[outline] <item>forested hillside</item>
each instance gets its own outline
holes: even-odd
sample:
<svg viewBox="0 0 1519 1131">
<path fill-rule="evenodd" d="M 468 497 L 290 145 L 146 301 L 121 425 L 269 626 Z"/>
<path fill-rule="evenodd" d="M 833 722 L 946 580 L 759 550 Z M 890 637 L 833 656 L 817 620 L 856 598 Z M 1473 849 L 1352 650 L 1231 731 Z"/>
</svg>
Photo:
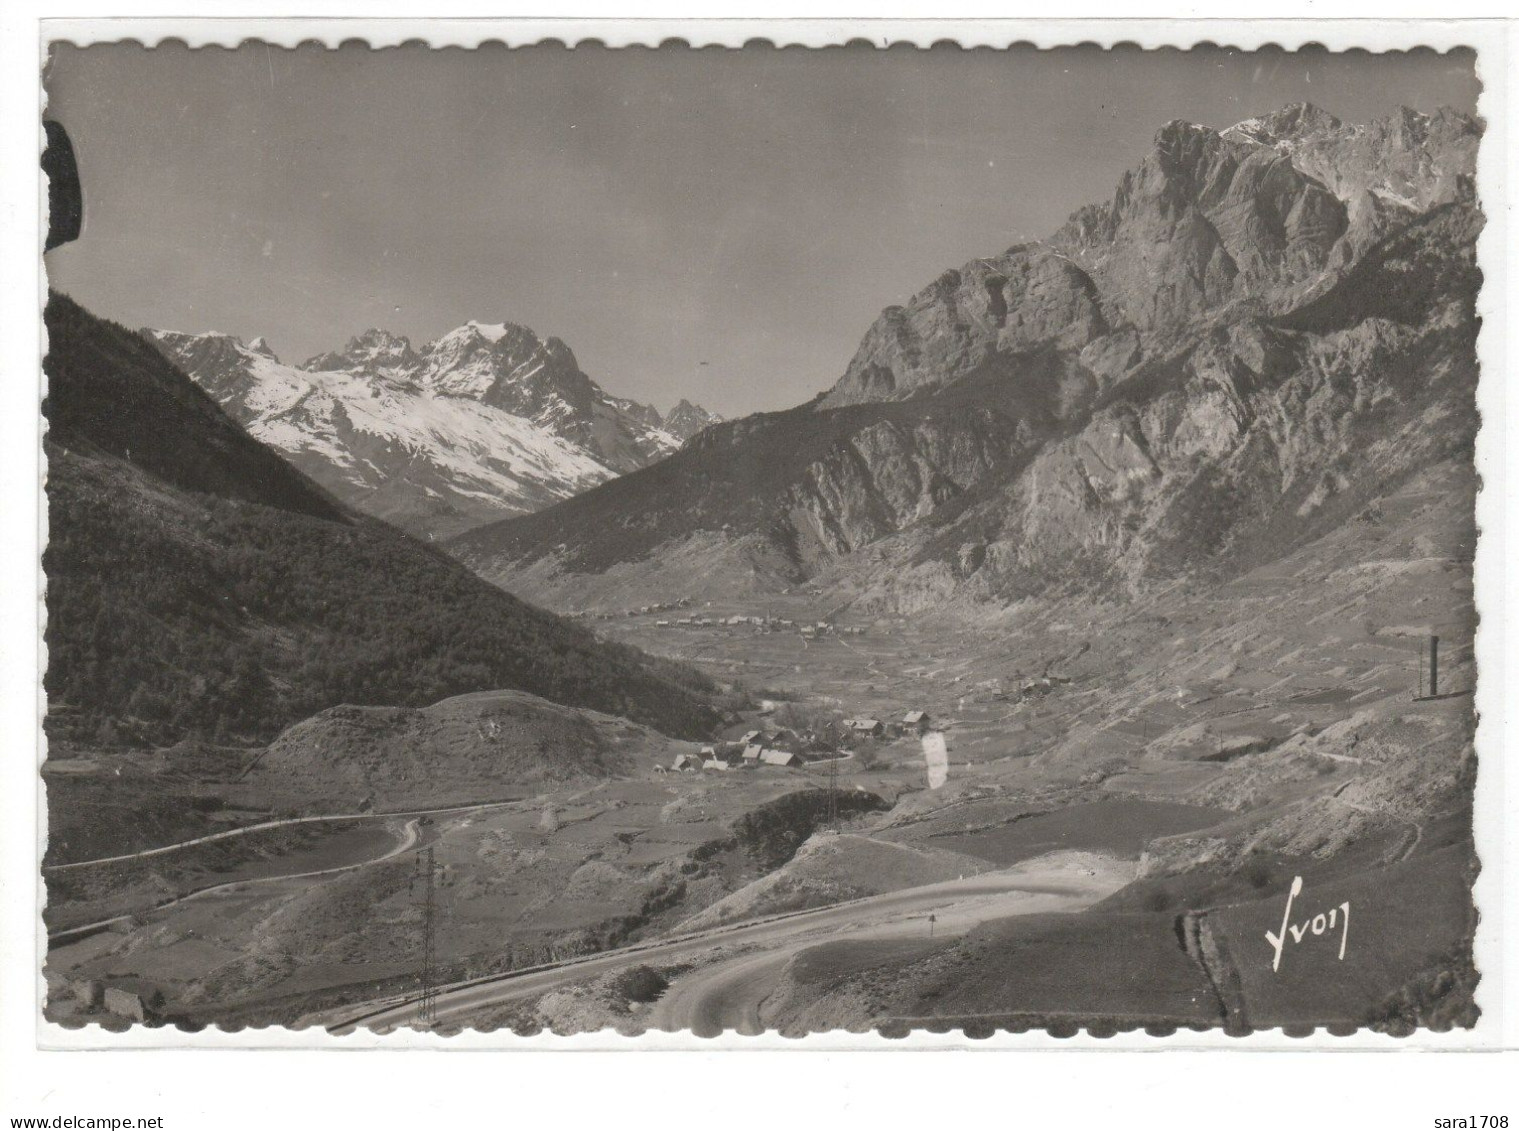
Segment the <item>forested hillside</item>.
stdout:
<svg viewBox="0 0 1519 1131">
<path fill-rule="evenodd" d="M 699 737 L 716 723 L 711 683 L 690 670 L 608 642 L 484 583 L 449 558 L 381 522 L 350 512 L 242 430 L 141 336 L 90 315 L 65 296 L 54 295 L 47 310 L 48 464 L 47 622 L 49 729 L 53 736 L 88 743 L 160 744 L 198 735 L 223 741 L 265 742 L 294 721 L 339 703 L 421 706 L 465 692 L 507 687 L 633 719 L 674 735 Z"/>
</svg>

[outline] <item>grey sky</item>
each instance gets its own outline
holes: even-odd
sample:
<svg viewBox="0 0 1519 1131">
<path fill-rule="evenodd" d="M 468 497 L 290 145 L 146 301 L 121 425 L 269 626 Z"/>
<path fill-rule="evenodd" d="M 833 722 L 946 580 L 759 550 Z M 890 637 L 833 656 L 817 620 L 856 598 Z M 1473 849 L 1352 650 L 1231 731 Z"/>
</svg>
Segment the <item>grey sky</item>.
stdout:
<svg viewBox="0 0 1519 1131">
<path fill-rule="evenodd" d="M 684 395 L 728 415 L 797 404 L 835 382 L 878 311 L 906 299 L 945 269 L 1055 229 L 1076 206 L 1106 198 L 1164 121 L 1178 117 L 1219 127 L 1307 99 L 1352 122 L 1383 115 L 1401 105 L 1474 111 L 1478 88 L 1471 55 L 1432 54 L 1039 51 L 508 49 L 281 50 L 257 44 L 233 50 L 122 46 L 57 49 L 49 76 L 50 114 L 65 124 L 77 148 L 87 201 L 84 238 L 49 254 L 51 281 L 98 313 L 133 326 L 264 335 L 285 360 L 298 362 L 375 325 L 424 341 L 468 320 L 519 322 L 569 343 L 586 371 L 613 392 L 666 407 Z"/>
</svg>

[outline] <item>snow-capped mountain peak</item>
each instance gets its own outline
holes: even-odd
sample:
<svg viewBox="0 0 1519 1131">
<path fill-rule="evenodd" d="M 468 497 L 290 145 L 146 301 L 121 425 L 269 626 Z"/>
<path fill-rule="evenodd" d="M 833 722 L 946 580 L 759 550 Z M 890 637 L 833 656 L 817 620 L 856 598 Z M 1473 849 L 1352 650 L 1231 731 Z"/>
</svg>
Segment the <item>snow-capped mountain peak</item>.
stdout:
<svg viewBox="0 0 1519 1131">
<path fill-rule="evenodd" d="M 414 368 L 419 360 L 408 339 L 378 328 L 372 328 L 352 338 L 342 350 L 321 354 L 308 360 L 301 368 L 326 371 L 357 369 L 372 373 L 404 374 Z"/>
<path fill-rule="evenodd" d="M 1306 136 L 1321 135 L 1341 130 L 1344 124 L 1331 113 L 1307 101 L 1287 106 L 1264 116 L 1243 121 L 1223 131 L 1221 136 L 1228 140 L 1246 141 L 1269 146 L 1292 142 Z"/>
<path fill-rule="evenodd" d="M 279 359 L 264 337 L 259 336 L 249 343 L 247 347 L 250 352 L 261 354 L 277 362 Z"/>
<path fill-rule="evenodd" d="M 657 409 L 609 395 L 581 371 L 569 346 L 513 323 L 468 322 L 416 350 L 408 339 L 381 329 L 365 330 L 340 350 L 317 355 L 300 366 L 283 365 L 261 337 L 247 346 L 231 335 L 143 331 L 255 437 L 281 450 L 291 461 L 349 503 L 427 536 L 445 536 L 488 521 L 540 508 L 663 457 L 681 446 L 686 424 L 667 430 Z M 708 415 L 694 405 L 683 415 Z"/>
<path fill-rule="evenodd" d="M 473 320 L 465 324 L 493 343 L 498 342 L 507 332 L 508 324 L 504 323 L 485 324 Z"/>
</svg>

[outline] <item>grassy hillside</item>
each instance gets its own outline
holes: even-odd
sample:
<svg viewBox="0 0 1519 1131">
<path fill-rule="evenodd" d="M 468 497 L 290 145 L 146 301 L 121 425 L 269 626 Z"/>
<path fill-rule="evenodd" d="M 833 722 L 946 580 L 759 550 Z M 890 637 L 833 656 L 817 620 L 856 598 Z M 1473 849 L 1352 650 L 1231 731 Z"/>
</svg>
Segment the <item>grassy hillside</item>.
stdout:
<svg viewBox="0 0 1519 1131">
<path fill-rule="evenodd" d="M 346 512 L 310 481 L 246 435 L 140 336 L 92 316 L 64 296 L 54 296 L 47 311 L 49 543 L 46 550 L 49 731 L 56 737 L 104 745 L 163 743 L 198 734 L 224 741 L 265 742 L 296 720 L 340 703 L 420 707 L 463 692 L 507 688 L 630 718 L 674 735 L 700 737 L 717 723 L 710 682 L 686 668 L 610 643 L 487 585 L 456 562 L 384 524 Z"/>
<path fill-rule="evenodd" d="M 355 809 L 366 802 L 383 811 L 415 806 L 435 807 L 516 796 L 519 791 L 630 774 L 656 763 L 669 763 L 683 746 L 624 719 L 562 707 L 521 692 L 493 691 L 450 698 L 422 709 L 342 706 L 328 709 L 289 728 L 264 752 L 242 781 L 253 795 L 293 807 L 320 799 L 336 810 Z"/>
</svg>

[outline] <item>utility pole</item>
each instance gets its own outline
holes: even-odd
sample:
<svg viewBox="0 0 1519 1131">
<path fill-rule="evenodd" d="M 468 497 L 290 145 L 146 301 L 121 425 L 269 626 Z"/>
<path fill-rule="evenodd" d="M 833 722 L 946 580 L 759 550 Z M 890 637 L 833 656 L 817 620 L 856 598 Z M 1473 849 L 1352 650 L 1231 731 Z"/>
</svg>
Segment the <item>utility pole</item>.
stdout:
<svg viewBox="0 0 1519 1131">
<path fill-rule="evenodd" d="M 420 994 L 418 1017 L 423 1023 L 430 1024 L 436 1017 L 437 978 L 436 959 L 436 879 L 441 868 L 436 864 L 434 847 L 429 845 L 417 861 L 417 869 L 413 876 L 411 887 L 414 891 L 418 880 L 423 884 L 422 960 L 419 975 Z"/>
<path fill-rule="evenodd" d="M 1439 697 L 1439 636 L 1431 632 L 1426 639 L 1421 637 L 1419 645 L 1419 662 L 1417 686 L 1415 699 L 1431 699 Z M 1425 677 L 1426 665 L 1426 646 L 1428 651 L 1427 667 L 1428 675 L 1427 682 Z"/>
<path fill-rule="evenodd" d="M 836 750 L 829 763 L 829 776 L 827 822 L 829 829 L 834 832 L 838 832 L 838 804 L 837 781 L 840 752 Z"/>
</svg>

